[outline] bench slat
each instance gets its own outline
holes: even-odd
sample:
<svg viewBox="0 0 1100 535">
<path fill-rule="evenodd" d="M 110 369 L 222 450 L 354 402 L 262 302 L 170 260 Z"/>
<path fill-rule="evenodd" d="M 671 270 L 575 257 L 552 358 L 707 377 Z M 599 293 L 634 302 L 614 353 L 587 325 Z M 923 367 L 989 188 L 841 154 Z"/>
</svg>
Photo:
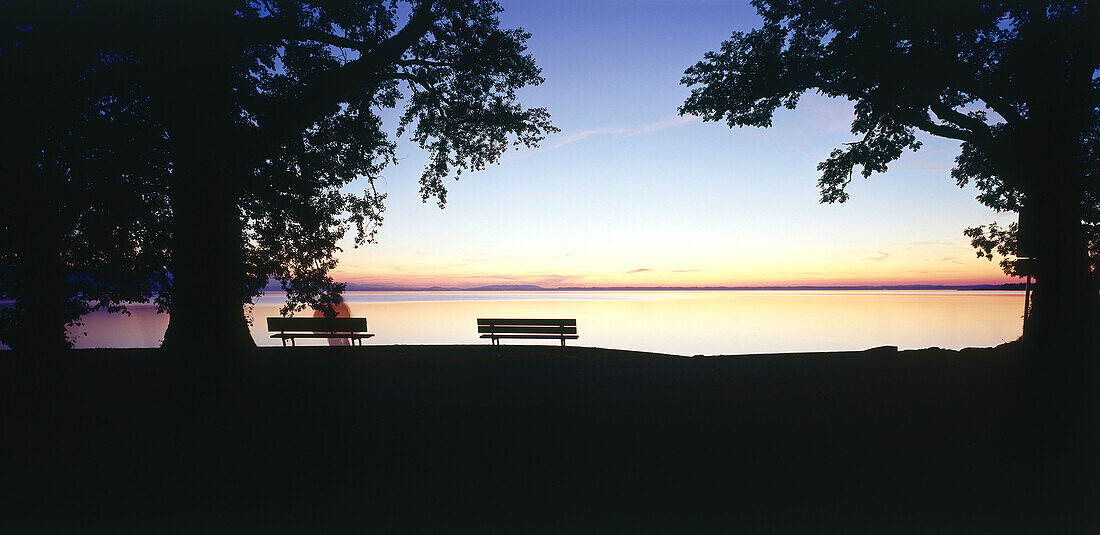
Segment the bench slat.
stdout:
<svg viewBox="0 0 1100 535">
<path fill-rule="evenodd" d="M 541 326 L 486 326 L 478 325 L 478 333 L 530 333 L 553 334 L 577 334 L 577 327 Z"/>
<path fill-rule="evenodd" d="M 268 331 L 313 331 L 336 332 L 367 332 L 367 325 L 366 318 L 312 318 L 299 318 L 267 317 Z"/>
<path fill-rule="evenodd" d="M 477 318 L 478 326 L 494 324 L 492 325 L 508 326 L 531 325 L 570 326 L 577 326 L 576 319 L 527 319 L 505 318 Z"/>
<path fill-rule="evenodd" d="M 346 333 L 276 333 L 271 336 L 271 338 L 281 338 L 285 339 L 300 338 L 350 338 L 359 339 L 372 337 L 375 335 L 370 333 L 366 334 Z"/>
<path fill-rule="evenodd" d="M 564 338 L 565 339 L 579 339 L 579 335 L 532 335 L 510 334 L 501 334 L 497 335 L 485 334 L 479 337 L 485 339 L 497 338 L 502 339 L 552 339 L 556 340 Z"/>
</svg>

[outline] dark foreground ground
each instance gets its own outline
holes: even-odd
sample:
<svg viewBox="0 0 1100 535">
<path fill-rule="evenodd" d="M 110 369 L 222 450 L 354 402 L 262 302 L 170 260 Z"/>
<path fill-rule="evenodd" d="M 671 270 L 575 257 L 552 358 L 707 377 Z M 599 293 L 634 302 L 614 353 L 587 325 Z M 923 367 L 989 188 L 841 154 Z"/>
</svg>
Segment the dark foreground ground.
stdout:
<svg viewBox="0 0 1100 535">
<path fill-rule="evenodd" d="M 267 349 L 228 361 L 170 357 L 151 350 L 80 351 L 52 359 L 0 353 L 3 431 L 0 461 L 0 533 L 105 532 L 188 533 L 274 531 L 314 533 L 515 531 L 519 532 L 1097 533 L 1100 506 L 1095 371 L 1087 365 L 1035 367 L 1057 355 L 1026 359 L 1011 347 L 957 352 L 938 350 L 689 358 L 594 349 L 505 346 L 494 355 L 488 346 L 391 346 L 387 347 Z"/>
</svg>

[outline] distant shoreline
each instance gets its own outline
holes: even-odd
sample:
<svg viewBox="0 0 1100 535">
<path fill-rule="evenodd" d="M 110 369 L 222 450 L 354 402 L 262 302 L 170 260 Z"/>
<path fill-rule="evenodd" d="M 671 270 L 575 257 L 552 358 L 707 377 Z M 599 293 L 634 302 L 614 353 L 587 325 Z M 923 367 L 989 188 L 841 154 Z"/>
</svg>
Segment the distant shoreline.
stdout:
<svg viewBox="0 0 1100 535">
<path fill-rule="evenodd" d="M 368 292 L 544 292 L 646 291 L 884 291 L 1025 291 L 1024 283 L 1007 283 L 998 285 L 992 284 L 968 285 L 871 285 L 849 286 L 701 286 L 685 287 L 671 286 L 665 287 L 653 286 L 577 287 L 556 287 L 550 288 L 531 285 L 507 285 L 464 288 L 448 287 L 399 287 L 356 285 L 349 284 L 345 291 Z M 8 298 L 0 298 L 0 306 L 13 306 L 16 300 Z M 263 288 L 263 293 L 277 293 L 283 291 L 279 286 Z"/>
<path fill-rule="evenodd" d="M 845 286 L 841 285 L 767 286 L 603 286 L 581 287 L 544 287 L 533 285 L 494 285 L 464 288 L 452 287 L 409 287 L 358 285 L 348 284 L 346 291 L 384 292 L 401 291 L 415 292 L 486 291 L 498 292 L 529 291 L 565 292 L 578 291 L 849 291 L 888 290 L 929 290 L 952 291 L 1024 291 L 1024 283 L 1007 283 L 1002 284 L 950 285 L 861 285 Z M 278 287 L 264 289 L 267 292 L 280 291 Z"/>
</svg>

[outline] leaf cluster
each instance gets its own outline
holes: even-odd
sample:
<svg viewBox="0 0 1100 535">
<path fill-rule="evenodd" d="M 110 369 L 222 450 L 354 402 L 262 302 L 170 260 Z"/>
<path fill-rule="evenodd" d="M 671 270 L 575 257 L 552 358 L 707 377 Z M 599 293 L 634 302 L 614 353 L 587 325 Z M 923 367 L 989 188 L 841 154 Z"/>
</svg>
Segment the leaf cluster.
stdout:
<svg viewBox="0 0 1100 535">
<path fill-rule="evenodd" d="M 1096 58 L 1081 58 L 1077 51 L 1096 44 L 1087 3 L 999 2 L 930 2 L 778 0 L 755 0 L 764 25 L 749 32 L 734 32 L 718 51 L 706 53 L 703 60 L 686 70 L 681 82 L 693 88 L 679 111 L 735 126 L 769 126 L 778 107 L 793 109 L 801 95 L 809 90 L 854 101 L 856 114 L 851 130 L 859 138 L 834 151 L 820 165 L 822 202 L 844 202 L 848 197 L 845 190 L 857 165 L 865 177 L 886 168 L 906 150 L 918 150 L 917 130 L 971 144 L 971 151 L 963 165 L 972 165 L 975 148 L 992 165 L 1003 169 L 1022 157 L 1009 142 L 1028 115 L 1030 103 L 1047 88 L 1034 86 L 1034 80 L 1066 77 L 1087 112 L 1095 105 L 1095 90 L 1088 83 L 1095 69 L 1086 68 Z M 1018 190 L 1023 178 L 1001 174 L 1005 187 Z M 1040 55 L 1033 47 L 1057 43 L 1056 49 Z M 1005 196 L 1004 191 L 990 193 L 992 198 Z"/>
</svg>

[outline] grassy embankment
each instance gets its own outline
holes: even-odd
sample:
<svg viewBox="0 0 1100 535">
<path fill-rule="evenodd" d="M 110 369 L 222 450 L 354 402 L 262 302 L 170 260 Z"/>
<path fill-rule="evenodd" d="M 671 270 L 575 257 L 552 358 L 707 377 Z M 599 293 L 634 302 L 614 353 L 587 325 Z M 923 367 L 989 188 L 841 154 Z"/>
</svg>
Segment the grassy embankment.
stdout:
<svg viewBox="0 0 1100 535">
<path fill-rule="evenodd" d="M 495 353 L 487 346 L 370 346 L 361 348 L 269 348 L 228 360 L 171 357 L 154 350 L 83 350 L 52 360 L 3 353 L 3 519 L 7 533 L 136 529 L 187 532 L 265 527 L 309 532 L 507 527 L 509 531 L 698 531 L 709 528 L 732 532 L 1087 532 L 1096 527 L 1097 479 L 1095 372 L 1041 373 L 1011 347 L 957 351 L 927 350 L 689 358 L 588 348 L 505 346 Z"/>
</svg>

